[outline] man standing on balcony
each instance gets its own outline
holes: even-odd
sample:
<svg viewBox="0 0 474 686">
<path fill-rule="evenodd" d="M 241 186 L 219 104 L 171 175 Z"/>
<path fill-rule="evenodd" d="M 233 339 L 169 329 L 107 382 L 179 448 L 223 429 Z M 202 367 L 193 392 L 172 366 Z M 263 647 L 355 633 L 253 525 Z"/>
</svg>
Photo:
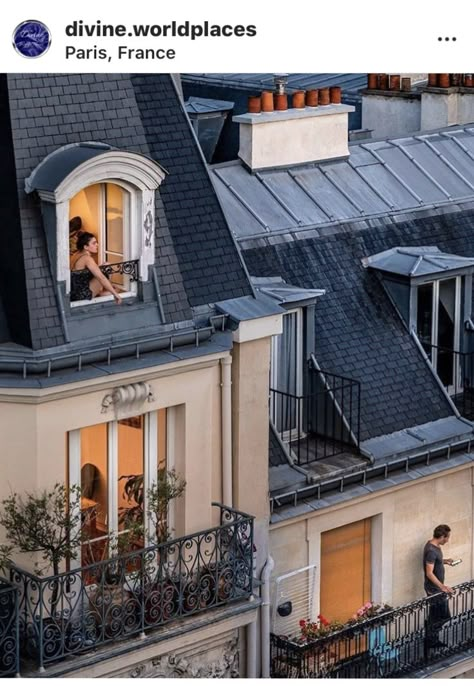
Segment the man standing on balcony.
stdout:
<svg viewBox="0 0 474 686">
<path fill-rule="evenodd" d="M 429 611 L 426 623 L 426 634 L 425 645 L 427 650 L 446 646 L 443 642 L 439 641 L 438 633 L 444 623 L 451 618 L 447 596 L 439 593 L 452 594 L 454 589 L 444 584 L 445 574 L 444 564 L 452 565 L 452 558 L 444 559 L 440 547 L 449 541 L 451 529 L 447 524 L 440 524 L 433 530 L 433 538 L 424 545 L 423 556 L 424 586 L 427 596 L 434 596 L 429 602 Z"/>
</svg>

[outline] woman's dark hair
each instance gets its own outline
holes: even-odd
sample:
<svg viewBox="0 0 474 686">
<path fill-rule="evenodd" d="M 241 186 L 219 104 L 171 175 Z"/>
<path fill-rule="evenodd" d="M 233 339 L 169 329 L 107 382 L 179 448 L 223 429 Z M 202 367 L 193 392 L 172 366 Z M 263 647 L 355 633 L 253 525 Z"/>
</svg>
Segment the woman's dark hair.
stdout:
<svg viewBox="0 0 474 686">
<path fill-rule="evenodd" d="M 83 249 L 95 236 L 94 234 L 87 232 L 83 232 L 78 235 L 76 243 L 76 248 L 78 251 L 83 250 Z"/>
</svg>

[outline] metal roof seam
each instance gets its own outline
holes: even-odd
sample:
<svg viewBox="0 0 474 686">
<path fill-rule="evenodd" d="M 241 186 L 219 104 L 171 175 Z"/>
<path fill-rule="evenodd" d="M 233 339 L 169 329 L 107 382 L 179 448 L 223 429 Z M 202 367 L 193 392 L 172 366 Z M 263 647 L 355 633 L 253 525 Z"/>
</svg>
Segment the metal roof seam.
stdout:
<svg viewBox="0 0 474 686">
<path fill-rule="evenodd" d="M 301 219 L 298 218 L 296 214 L 292 212 L 292 211 L 289 207 L 278 195 L 271 187 L 266 180 L 262 177 L 261 173 L 256 173 L 255 176 L 263 185 L 290 216 L 290 217 L 300 225 L 303 223 Z"/>
<path fill-rule="evenodd" d="M 316 206 L 331 222 L 336 220 L 335 216 L 331 214 L 323 208 L 320 204 L 316 199 L 313 194 L 306 186 L 302 180 L 298 177 L 296 173 L 291 170 L 288 170 L 288 174 L 293 180 L 306 194 L 312 201 Z"/>
<path fill-rule="evenodd" d="M 400 150 L 419 170 L 423 174 L 450 200 L 453 199 L 450 193 L 445 189 L 443 185 L 436 180 L 413 155 L 412 155 L 400 144 L 392 140 L 390 143 Z M 423 143 L 427 143 L 424 140 Z"/>
<path fill-rule="evenodd" d="M 331 176 L 330 171 L 321 166 L 320 170 L 328 180 L 337 190 L 339 192 L 350 202 L 350 204 L 354 206 L 361 216 L 365 216 L 365 212 L 363 208 L 352 198 L 351 198 L 350 194 L 345 191 L 339 183 L 334 180 Z"/>
<path fill-rule="evenodd" d="M 399 175 L 376 151 L 371 149 L 365 144 L 361 144 L 361 147 L 366 150 L 374 156 L 387 170 L 414 198 L 418 201 L 420 205 L 425 205 L 423 200 Z"/>
<path fill-rule="evenodd" d="M 449 167 L 452 172 L 459 178 L 472 190 L 474 190 L 474 185 L 444 156 L 441 152 L 437 150 L 432 142 L 427 140 L 422 141 L 440 158 L 445 165 Z M 414 137 L 418 140 L 421 138 L 416 136 Z"/>
<path fill-rule="evenodd" d="M 396 209 L 396 206 L 384 197 L 383 195 L 372 182 L 368 179 L 364 177 L 359 168 L 354 164 L 350 158 L 348 160 L 349 165 L 357 174 L 386 205 L 392 210 Z"/>
</svg>

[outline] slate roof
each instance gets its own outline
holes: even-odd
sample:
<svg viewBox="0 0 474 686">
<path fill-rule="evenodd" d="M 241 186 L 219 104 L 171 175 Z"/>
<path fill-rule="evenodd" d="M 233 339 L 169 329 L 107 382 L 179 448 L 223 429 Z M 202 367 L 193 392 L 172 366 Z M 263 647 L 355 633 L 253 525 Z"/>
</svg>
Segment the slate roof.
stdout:
<svg viewBox="0 0 474 686">
<path fill-rule="evenodd" d="M 55 284 L 52 279 L 39 204 L 34 196 L 24 194 L 25 179 L 47 155 L 65 145 L 87 141 L 97 141 L 122 149 L 147 155 L 166 168 L 169 173 L 156 195 L 156 263 L 163 308 L 167 322 L 178 322 L 192 318 L 192 307 L 253 293 L 209 179 L 205 165 L 169 75 L 75 74 L 54 75 L 34 74 L 11 74 L 0 77 L 0 147 L 4 170 L 0 187 L 0 215 L 10 250 L 0 258 L 1 283 L 4 308 L 11 335 L 15 342 L 38 349 L 65 344 L 65 336 Z M 120 330 L 127 328 L 125 309 L 121 314 Z"/>
<path fill-rule="evenodd" d="M 392 242 L 396 245 L 435 242 L 433 234 L 454 233 L 449 215 L 438 222 L 436 218 L 375 227 L 359 227 L 333 235 L 247 249 L 243 253 L 250 272 L 261 276 L 282 275 L 285 280 L 305 288 L 324 288 L 327 294 L 318 299 L 315 311 L 315 353 L 320 366 L 335 373 L 361 381 L 361 440 L 450 415 L 452 410 L 410 336 L 400 320 L 375 274 L 364 269 L 361 262 L 363 257 L 378 251 Z M 474 236 L 474 211 L 466 231 Z M 459 249 L 465 239 L 465 235 L 459 238 Z"/>
</svg>

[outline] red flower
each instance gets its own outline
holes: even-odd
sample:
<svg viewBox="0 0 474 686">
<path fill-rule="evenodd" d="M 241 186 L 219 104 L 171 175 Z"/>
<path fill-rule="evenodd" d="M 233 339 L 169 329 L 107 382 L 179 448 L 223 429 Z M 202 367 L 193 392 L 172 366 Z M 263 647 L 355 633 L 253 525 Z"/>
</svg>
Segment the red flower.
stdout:
<svg viewBox="0 0 474 686">
<path fill-rule="evenodd" d="M 302 618 L 299 622 L 299 626 L 302 628 L 304 628 L 306 624 L 306 621 L 303 619 Z"/>
<path fill-rule="evenodd" d="M 318 615 L 318 619 L 319 619 L 321 624 L 324 626 L 327 626 L 331 623 L 322 615 Z"/>
</svg>

